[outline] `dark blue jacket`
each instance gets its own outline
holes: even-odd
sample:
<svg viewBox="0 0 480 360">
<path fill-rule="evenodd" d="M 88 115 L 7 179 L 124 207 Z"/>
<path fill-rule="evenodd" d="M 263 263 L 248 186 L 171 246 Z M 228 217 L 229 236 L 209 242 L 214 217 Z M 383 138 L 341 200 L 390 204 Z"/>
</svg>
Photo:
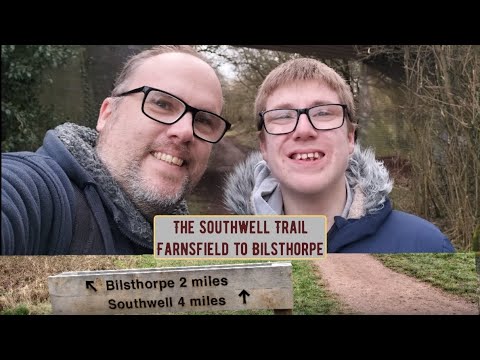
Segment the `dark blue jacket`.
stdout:
<svg viewBox="0 0 480 360">
<path fill-rule="evenodd" d="M 381 163 L 375 160 L 373 152 L 369 150 L 363 150 L 356 144 L 355 150 L 349 161 L 346 178 L 353 195 L 353 202 L 347 219 L 337 215 L 334 219 L 334 223 L 327 234 L 327 252 L 360 253 L 386 253 L 455 252 L 454 248 L 445 235 L 433 224 L 417 216 L 399 211 L 393 210 L 388 195 L 393 187 L 387 170 Z M 233 214 L 244 215 L 282 215 L 283 202 L 279 183 L 272 175 L 270 170 L 258 152 L 254 152 L 227 177 L 225 185 L 224 202 Z M 361 215 L 354 213 L 361 209 Z"/>
<path fill-rule="evenodd" d="M 49 255 L 72 254 L 153 254 L 153 239 L 152 224 L 143 217 L 118 187 L 112 185 L 112 181 L 102 183 L 103 179 L 111 179 L 95 153 L 94 146 L 97 134 L 94 130 L 67 123 L 47 132 L 42 147 L 35 152 L 2 153 L 2 236 L 0 247 L 0 254 Z M 120 201 L 115 201 L 116 196 L 123 197 Z"/>
<path fill-rule="evenodd" d="M 327 235 L 327 252 L 360 253 L 420 253 L 424 252 L 439 253 L 455 251 L 447 237 L 433 224 L 417 216 L 392 209 L 390 202 L 387 198 L 383 208 L 376 213 L 365 216 L 358 219 L 345 219 L 339 216 L 335 217 L 335 222 Z"/>
</svg>

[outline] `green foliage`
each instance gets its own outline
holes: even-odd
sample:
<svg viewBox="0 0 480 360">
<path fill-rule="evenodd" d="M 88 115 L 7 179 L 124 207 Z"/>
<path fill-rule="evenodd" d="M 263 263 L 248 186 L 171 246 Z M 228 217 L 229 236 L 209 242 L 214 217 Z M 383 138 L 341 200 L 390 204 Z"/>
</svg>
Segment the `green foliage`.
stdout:
<svg viewBox="0 0 480 360">
<path fill-rule="evenodd" d="M 45 128 L 54 121 L 51 107 L 41 106 L 39 99 L 39 90 L 44 82 L 53 83 L 53 79 L 45 76 L 45 70 L 59 67 L 63 65 L 76 54 L 76 50 L 71 46 L 49 45 L 1 45 L 1 83 L 2 89 L 1 106 L 2 128 L 2 151 L 35 150 L 41 143 Z"/>
</svg>

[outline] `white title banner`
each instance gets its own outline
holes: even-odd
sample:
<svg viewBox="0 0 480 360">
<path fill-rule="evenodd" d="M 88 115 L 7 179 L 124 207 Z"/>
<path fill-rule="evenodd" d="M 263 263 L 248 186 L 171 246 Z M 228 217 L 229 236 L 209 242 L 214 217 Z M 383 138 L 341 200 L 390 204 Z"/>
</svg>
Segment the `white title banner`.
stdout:
<svg viewBox="0 0 480 360">
<path fill-rule="evenodd" d="M 193 215 L 189 216 L 179 215 L 159 215 L 154 217 L 154 254 L 156 258 L 175 259 L 236 259 L 240 258 L 264 260 L 279 259 L 285 260 L 298 259 L 311 259 L 322 258 L 326 252 L 326 217 L 322 215 L 282 216 L 226 215 L 204 216 Z"/>
</svg>

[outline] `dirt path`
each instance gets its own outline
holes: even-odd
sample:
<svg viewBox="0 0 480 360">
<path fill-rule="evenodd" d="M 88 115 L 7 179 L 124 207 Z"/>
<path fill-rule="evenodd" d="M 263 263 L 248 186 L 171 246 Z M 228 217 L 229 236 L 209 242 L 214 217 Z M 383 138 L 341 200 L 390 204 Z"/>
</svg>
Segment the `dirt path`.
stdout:
<svg viewBox="0 0 480 360">
<path fill-rule="evenodd" d="M 478 315 L 479 311 L 478 305 L 439 290 L 427 284 L 405 275 L 397 273 L 383 266 L 381 262 L 370 255 L 364 254 L 328 254 L 325 260 L 316 261 L 315 264 L 321 276 L 327 284 L 327 288 L 345 305 L 347 312 L 362 314 L 407 314 L 411 315 L 430 314 L 445 315 L 449 314 Z"/>
</svg>

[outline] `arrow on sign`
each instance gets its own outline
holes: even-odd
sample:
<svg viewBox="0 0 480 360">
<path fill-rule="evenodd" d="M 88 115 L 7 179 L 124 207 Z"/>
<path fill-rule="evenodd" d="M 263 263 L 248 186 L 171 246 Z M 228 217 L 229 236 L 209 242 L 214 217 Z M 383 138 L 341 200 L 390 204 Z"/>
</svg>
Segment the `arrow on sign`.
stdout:
<svg viewBox="0 0 480 360">
<path fill-rule="evenodd" d="M 250 296 L 250 295 L 246 290 L 242 290 L 238 296 L 243 296 L 243 304 L 246 304 L 246 296 Z"/>
<path fill-rule="evenodd" d="M 94 281 L 86 281 L 86 288 L 89 289 L 89 287 L 93 289 L 96 293 L 97 289 L 93 286 Z"/>
</svg>

